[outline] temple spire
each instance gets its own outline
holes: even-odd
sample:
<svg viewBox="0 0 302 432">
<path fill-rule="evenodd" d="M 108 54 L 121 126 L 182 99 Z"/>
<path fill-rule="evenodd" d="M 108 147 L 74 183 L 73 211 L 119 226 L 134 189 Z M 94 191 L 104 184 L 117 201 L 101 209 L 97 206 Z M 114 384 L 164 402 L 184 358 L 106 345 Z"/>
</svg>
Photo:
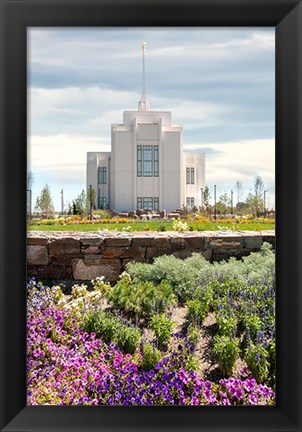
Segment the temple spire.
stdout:
<svg viewBox="0 0 302 432">
<path fill-rule="evenodd" d="M 145 56 L 146 42 L 142 42 L 141 46 L 142 58 L 142 86 L 141 99 L 138 104 L 138 108 L 140 111 L 144 111 L 149 110 L 149 104 L 147 100 L 146 90 L 145 73 Z"/>
</svg>

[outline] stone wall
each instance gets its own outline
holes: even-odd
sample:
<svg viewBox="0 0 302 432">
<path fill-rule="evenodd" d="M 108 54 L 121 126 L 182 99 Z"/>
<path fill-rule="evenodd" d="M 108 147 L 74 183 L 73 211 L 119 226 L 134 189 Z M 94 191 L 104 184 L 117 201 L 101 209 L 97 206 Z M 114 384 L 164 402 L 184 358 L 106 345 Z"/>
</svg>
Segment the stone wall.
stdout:
<svg viewBox="0 0 302 432">
<path fill-rule="evenodd" d="M 172 232 L 137 232 L 133 233 L 111 232 L 44 232 L 36 231 L 28 232 L 27 243 L 27 253 L 28 275 L 43 278 L 82 280 L 89 280 L 103 275 L 107 281 L 115 282 L 129 261 L 136 261 L 149 263 L 153 261 L 155 257 L 167 254 L 172 254 L 176 257 L 184 259 L 196 251 L 210 261 L 226 259 L 232 256 L 239 258 L 247 255 L 253 251 L 258 251 L 264 242 L 268 242 L 275 247 L 275 232 L 270 230 L 258 232 L 251 231 L 231 232 L 212 232 L 208 231 L 202 232 L 186 232 L 182 233 Z"/>
</svg>

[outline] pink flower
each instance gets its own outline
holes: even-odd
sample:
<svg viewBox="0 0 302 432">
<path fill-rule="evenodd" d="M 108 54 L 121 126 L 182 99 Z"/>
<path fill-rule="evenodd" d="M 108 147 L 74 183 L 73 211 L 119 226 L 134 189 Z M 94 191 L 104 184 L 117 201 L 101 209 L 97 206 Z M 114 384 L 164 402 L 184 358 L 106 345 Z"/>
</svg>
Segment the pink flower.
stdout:
<svg viewBox="0 0 302 432">
<path fill-rule="evenodd" d="M 257 384 L 256 380 L 253 378 L 249 379 L 247 379 L 243 381 L 243 385 L 246 391 L 252 391 L 255 387 Z"/>
<path fill-rule="evenodd" d="M 248 402 L 253 405 L 256 405 L 258 401 L 258 398 L 256 394 L 254 393 L 250 393 L 252 394 L 249 394 L 248 398 Z"/>
<path fill-rule="evenodd" d="M 191 400 L 191 405 L 199 405 L 199 400 L 197 398 L 193 396 Z"/>
<path fill-rule="evenodd" d="M 243 390 L 239 387 L 237 387 L 234 395 L 238 400 L 241 400 L 243 398 L 244 394 Z"/>
<path fill-rule="evenodd" d="M 35 351 L 34 349 L 33 355 L 36 359 L 37 358 L 40 356 L 41 352 L 41 351 L 38 347 Z"/>
<path fill-rule="evenodd" d="M 179 372 L 179 376 L 180 382 L 181 380 L 184 384 L 188 384 L 190 382 L 190 378 L 182 368 Z"/>
</svg>

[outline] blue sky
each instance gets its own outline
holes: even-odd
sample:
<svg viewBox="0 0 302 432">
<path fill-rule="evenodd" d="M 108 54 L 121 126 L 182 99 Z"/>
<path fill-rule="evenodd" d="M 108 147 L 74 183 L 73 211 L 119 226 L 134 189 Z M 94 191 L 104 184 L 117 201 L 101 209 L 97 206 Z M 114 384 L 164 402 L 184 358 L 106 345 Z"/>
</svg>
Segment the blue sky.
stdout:
<svg viewBox="0 0 302 432">
<path fill-rule="evenodd" d="M 61 189 L 64 189 L 64 205 L 68 204 L 85 188 L 86 168 L 86 152 L 91 151 L 110 151 L 111 123 L 122 123 L 122 111 L 129 109 L 136 109 L 141 90 L 141 42 L 146 40 L 146 87 L 151 109 L 172 111 L 172 123 L 184 125 L 184 149 L 190 151 L 201 151 L 206 153 L 206 183 L 213 194 L 213 185 L 217 183 L 217 197 L 233 189 L 236 203 L 235 184 L 239 179 L 243 184 L 243 197 L 252 190 L 255 176 L 261 175 L 268 193 L 268 206 L 273 207 L 275 203 L 275 174 L 274 169 L 275 149 L 275 33 L 273 28 L 112 28 L 78 28 L 70 29 L 48 28 L 28 29 L 28 169 L 34 173 L 33 194 L 33 204 L 45 184 L 49 184 L 56 211 L 61 209 Z"/>
</svg>

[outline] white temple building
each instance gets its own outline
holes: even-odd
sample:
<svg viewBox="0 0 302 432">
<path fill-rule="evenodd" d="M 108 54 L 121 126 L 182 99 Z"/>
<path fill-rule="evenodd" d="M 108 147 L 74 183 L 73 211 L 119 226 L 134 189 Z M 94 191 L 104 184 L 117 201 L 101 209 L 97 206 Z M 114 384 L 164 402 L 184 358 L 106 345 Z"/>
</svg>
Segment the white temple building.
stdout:
<svg viewBox="0 0 302 432">
<path fill-rule="evenodd" d="M 145 43 L 142 43 L 142 62 L 143 66 L 141 99 L 138 103 L 138 110 L 124 111 L 122 124 L 111 124 L 111 152 L 87 152 L 87 190 L 92 186 L 97 192 L 95 207 L 103 209 L 113 209 L 120 212 L 126 212 L 139 209 L 165 210 L 169 212 L 184 207 L 190 208 L 202 206 L 202 191 L 205 186 L 205 154 L 198 152 L 183 152 L 183 129 L 181 125 L 172 125 L 171 112 L 150 110 L 149 103 L 147 99 L 145 81 Z"/>
</svg>

